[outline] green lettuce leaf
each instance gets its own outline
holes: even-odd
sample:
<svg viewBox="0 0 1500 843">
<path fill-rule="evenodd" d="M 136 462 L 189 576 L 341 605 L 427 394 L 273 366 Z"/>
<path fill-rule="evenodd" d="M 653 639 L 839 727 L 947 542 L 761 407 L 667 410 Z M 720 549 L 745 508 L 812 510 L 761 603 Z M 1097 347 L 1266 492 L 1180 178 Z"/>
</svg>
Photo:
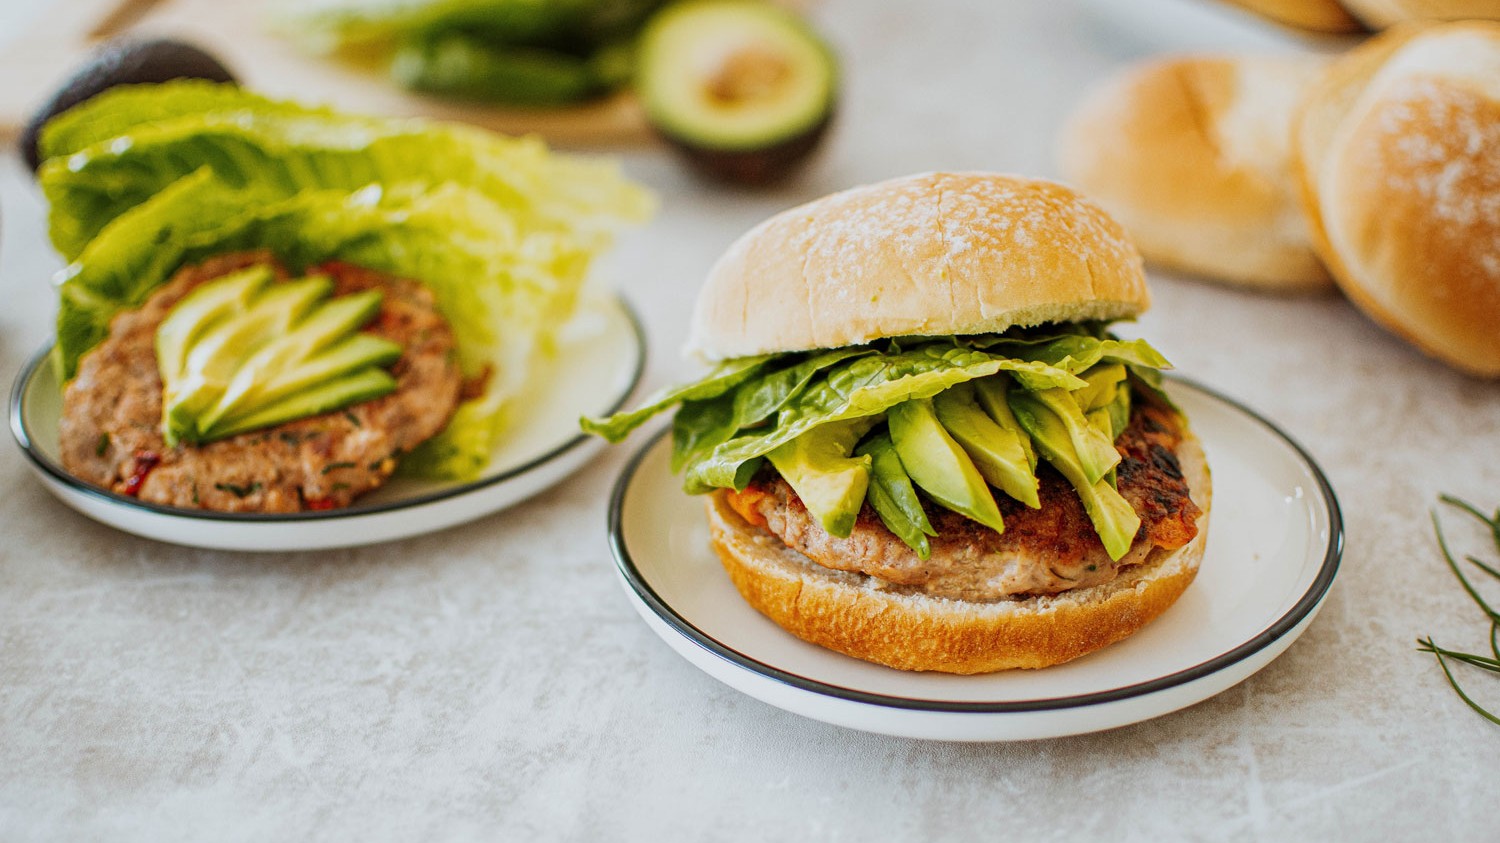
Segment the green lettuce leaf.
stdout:
<svg viewBox="0 0 1500 843">
<path fill-rule="evenodd" d="M 634 410 L 599 419 L 585 417 L 580 420 L 580 426 L 585 432 L 600 436 L 613 443 L 620 442 L 634 430 L 654 416 L 680 403 L 712 399 L 729 392 L 740 384 L 756 375 L 775 355 L 762 355 L 754 357 L 737 358 L 723 362 L 707 375 L 698 381 L 661 390 L 646 398 L 641 406 Z"/>
<path fill-rule="evenodd" d="M 170 95 L 162 96 L 162 85 L 152 84 L 121 85 L 107 90 L 47 121 L 39 137 L 38 146 L 42 160 L 75 154 L 89 147 L 121 136 L 138 127 L 212 111 L 239 111 L 251 109 L 297 114 L 333 115 L 330 110 L 274 100 L 236 86 L 202 80 L 183 80 L 170 82 Z"/>
<path fill-rule="evenodd" d="M 752 378 L 728 395 L 706 401 L 686 401 L 673 420 L 674 444 L 671 470 L 678 471 L 729 439 L 739 430 L 759 424 L 780 410 L 786 403 L 799 394 L 824 370 L 848 358 L 875 353 L 873 349 L 845 348 L 816 354 L 758 378 Z M 799 355 L 784 355 L 783 360 L 795 360 Z"/>
<path fill-rule="evenodd" d="M 955 384 L 1005 371 L 1021 374 L 1064 388 L 1075 388 L 1083 382 L 1075 376 L 1041 362 L 1001 357 L 970 347 L 947 343 L 934 343 L 903 351 L 853 358 L 831 368 L 824 379 L 818 380 L 780 410 L 774 424 L 731 438 L 685 468 L 684 487 L 690 493 L 702 493 L 714 488 L 743 488 L 748 479 L 746 466 L 753 460 L 818 425 L 846 419 L 878 415 L 901 401 L 930 397 Z"/>
<path fill-rule="evenodd" d="M 652 208 L 649 196 L 622 178 L 611 162 L 551 154 L 539 139 L 502 137 L 467 126 L 343 116 L 249 97 L 234 86 L 195 84 L 185 88 L 197 105 L 210 109 L 163 119 L 142 119 L 151 109 L 142 103 L 174 98 L 183 82 L 156 85 L 155 99 L 120 97 L 85 103 L 67 114 L 71 122 L 127 127 L 124 132 L 44 163 L 38 178 L 50 203 L 50 232 L 55 248 L 71 261 L 106 224 L 197 168 L 208 166 L 231 187 L 256 187 L 283 199 L 311 189 L 354 190 L 375 182 L 458 182 L 480 192 L 512 214 L 522 233 L 558 231 L 598 248 L 621 219 L 642 220 Z"/>
<path fill-rule="evenodd" d="M 531 359 L 572 311 L 592 250 L 563 236 L 521 235 L 511 213 L 480 192 L 456 184 L 373 186 L 357 191 L 307 191 L 280 202 L 259 205 L 260 189 L 229 187 L 204 169 L 189 176 L 111 223 L 62 276 L 56 363 L 63 378 L 71 377 L 80 355 L 103 338 L 113 314 L 137 305 L 179 267 L 228 252 L 265 247 L 295 271 L 335 258 L 425 283 L 453 328 L 463 369 L 472 376 L 489 371 L 486 394 L 462 407 L 449 427 L 430 445 L 403 461 L 403 467 L 430 476 L 470 478 L 484 465 L 503 418 L 502 408 L 522 388 Z"/>
</svg>

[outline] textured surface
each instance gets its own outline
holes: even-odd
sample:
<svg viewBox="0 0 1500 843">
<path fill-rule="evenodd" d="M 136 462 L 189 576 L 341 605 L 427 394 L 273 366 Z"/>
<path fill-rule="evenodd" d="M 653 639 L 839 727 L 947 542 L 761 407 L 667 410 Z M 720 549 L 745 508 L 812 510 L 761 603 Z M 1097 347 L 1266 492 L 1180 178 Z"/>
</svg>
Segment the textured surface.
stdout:
<svg viewBox="0 0 1500 843">
<path fill-rule="evenodd" d="M 1317 621 L 1285 655 L 1242 685 L 1188 710 L 1104 734 L 1013 745 L 944 745 L 855 733 L 786 714 L 721 686 L 676 656 L 639 620 L 614 581 L 604 533 L 605 496 L 628 451 L 619 447 L 552 492 L 492 519 L 424 538 L 356 551 L 262 557 L 183 550 L 129 537 L 89 522 L 49 498 L 9 442 L 0 444 L 0 840 L 144 841 L 318 839 L 969 840 L 998 835 L 1060 840 L 1482 840 L 1493 836 L 1496 729 L 1462 706 L 1412 639 L 1429 632 L 1452 646 L 1483 648 L 1483 625 L 1438 558 L 1425 514 L 1440 490 L 1500 505 L 1500 385 L 1466 379 L 1417 353 L 1335 298 L 1283 301 L 1155 277 L 1153 309 L 1138 327 L 1188 374 L 1249 403 L 1296 435 L 1325 466 L 1342 497 L 1350 541 L 1342 573 Z M 699 278 L 735 236 L 774 211 L 851 184 L 940 167 L 1052 174 L 1053 131 L 1102 73 L 1165 42 L 1193 47 L 1240 42 L 1222 25 L 1210 41 L 1129 27 L 1120 3 L 946 3 L 923 7 L 829 2 L 821 9 L 847 59 L 847 95 L 827 153 L 801 181 L 768 195 L 712 191 L 689 179 L 664 153 L 631 158 L 631 169 L 664 192 L 663 215 L 627 242 L 606 268 L 640 308 L 654 340 L 648 388 L 699 370 L 677 358 Z M 0 377 L 6 384 L 46 335 L 53 304 L 41 210 L 17 160 L 0 160 Z M 1479 551 L 1479 536 L 1454 525 L 1455 543 Z M 1499 688 L 1470 682 L 1500 705 Z"/>
<path fill-rule="evenodd" d="M 884 337 L 982 333 L 1063 320 L 1115 319 L 1136 315 L 1149 306 L 1139 255 L 1117 222 L 1072 190 L 1049 181 L 969 173 L 922 173 L 845 190 L 776 215 L 737 240 L 711 269 L 695 313 L 689 346 L 709 359 L 860 344 Z"/>
</svg>

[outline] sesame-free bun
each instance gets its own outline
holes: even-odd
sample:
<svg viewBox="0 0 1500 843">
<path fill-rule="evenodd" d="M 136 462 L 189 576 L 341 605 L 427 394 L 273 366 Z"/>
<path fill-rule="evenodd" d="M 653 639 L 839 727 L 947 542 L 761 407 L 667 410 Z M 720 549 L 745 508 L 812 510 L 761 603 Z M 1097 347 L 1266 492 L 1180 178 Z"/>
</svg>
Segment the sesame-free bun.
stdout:
<svg viewBox="0 0 1500 843">
<path fill-rule="evenodd" d="M 776 536 L 743 520 L 727 503 L 722 489 L 706 499 L 711 543 L 739 593 L 753 608 L 801 639 L 853 657 L 904 670 L 973 674 L 1020 668 L 1036 669 L 1063 663 L 1122 640 L 1155 619 L 1176 601 L 1195 577 L 1205 547 L 1211 498 L 1210 476 L 1199 442 L 1188 431 L 1176 451 L 1193 500 L 1202 510 L 1195 539 L 1175 551 L 1154 550 L 1142 564 L 1125 568 L 1111 582 L 1051 595 L 986 602 L 961 601 L 890 590 L 874 577 L 824 568 L 784 544 Z"/>
<path fill-rule="evenodd" d="M 1268 19 L 1288 27 L 1312 32 L 1334 34 L 1361 32 L 1364 27 L 1336 0 L 1228 0 L 1236 5 L 1254 12 Z M 1355 3 L 1345 3 L 1353 8 Z"/>
<path fill-rule="evenodd" d="M 1347 296 L 1371 317 L 1431 355 L 1459 369 L 1481 376 L 1500 376 L 1500 142 L 1500 24 L 1473 21 L 1414 28 L 1398 27 L 1342 57 L 1308 96 L 1295 124 L 1294 141 L 1296 164 L 1315 245 Z"/>
<path fill-rule="evenodd" d="M 1289 149 L 1290 126 L 1300 97 L 1317 79 L 1325 62 L 1314 57 L 1227 57 L 1189 56 L 1146 61 L 1108 80 L 1084 100 L 1062 130 L 1058 162 L 1065 179 L 1097 201 L 1125 227 L 1150 263 L 1203 278 L 1271 292 L 1314 292 L 1332 290 L 1333 282 L 1314 252 L 1301 207 Z"/>
<path fill-rule="evenodd" d="M 848 346 L 893 336 L 982 334 L 1044 323 L 1131 318 L 1150 306 L 1140 257 L 1120 226 L 1093 203 L 1067 187 L 1048 181 L 988 173 L 927 173 L 846 190 L 778 214 L 743 235 L 712 268 L 698 301 L 687 350 L 711 360 L 760 354 Z"/>
</svg>

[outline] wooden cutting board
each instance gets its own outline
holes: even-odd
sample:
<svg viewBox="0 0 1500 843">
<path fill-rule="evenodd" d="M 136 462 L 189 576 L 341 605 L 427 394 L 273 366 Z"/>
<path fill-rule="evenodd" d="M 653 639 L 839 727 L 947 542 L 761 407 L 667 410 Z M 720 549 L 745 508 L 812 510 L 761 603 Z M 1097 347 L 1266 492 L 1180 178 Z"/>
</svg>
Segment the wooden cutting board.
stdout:
<svg viewBox="0 0 1500 843">
<path fill-rule="evenodd" d="M 353 112 L 391 116 L 423 116 L 471 123 L 510 134 L 537 133 L 556 145 L 572 147 L 609 147 L 646 143 L 652 136 L 634 97 L 625 92 L 588 105 L 555 109 L 512 109 L 421 96 L 401 89 L 378 70 L 368 70 L 307 53 L 268 30 L 266 0 L 52 0 L 48 10 L 0 51 L 0 134 L 15 135 L 39 105 L 80 66 L 101 42 L 118 35 L 175 37 L 203 48 L 223 61 L 245 85 L 267 95 L 330 105 Z"/>
</svg>

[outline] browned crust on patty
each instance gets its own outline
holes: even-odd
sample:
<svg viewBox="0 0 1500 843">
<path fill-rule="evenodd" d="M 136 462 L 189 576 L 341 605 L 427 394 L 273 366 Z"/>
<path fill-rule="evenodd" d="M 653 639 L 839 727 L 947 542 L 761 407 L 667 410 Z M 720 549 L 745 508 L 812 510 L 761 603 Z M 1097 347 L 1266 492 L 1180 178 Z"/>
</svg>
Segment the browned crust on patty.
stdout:
<svg viewBox="0 0 1500 843">
<path fill-rule="evenodd" d="M 1157 618 L 1180 597 L 1195 577 L 1205 547 L 1211 497 L 1209 472 L 1198 443 L 1188 434 L 1178 453 L 1198 508 L 1196 537 L 1177 550 L 1154 549 L 1143 563 L 1130 567 L 1107 583 L 1051 595 L 983 602 L 955 600 L 892 590 L 875 577 L 827 569 L 788 547 L 770 533 L 745 521 L 728 505 L 723 489 L 710 495 L 706 504 L 712 545 L 739 593 L 752 607 L 797 637 L 846 655 L 899 669 L 969 674 L 1019 668 L 1034 669 L 1066 662 L 1124 639 Z"/>
<path fill-rule="evenodd" d="M 896 586 L 935 596 L 966 600 L 992 600 L 1019 594 L 1050 594 L 1112 581 L 1122 569 L 1144 562 L 1154 548 L 1175 549 L 1194 539 L 1198 514 L 1175 452 L 1184 435 L 1178 414 L 1137 394 L 1130 423 L 1115 443 L 1123 458 L 1117 469 L 1119 490 L 1143 521 L 1132 548 L 1118 560 L 1110 560 L 1073 487 L 1047 464 L 1038 467 L 1040 509 L 1032 509 L 1001 493 L 995 496 L 1006 526 L 1003 534 L 924 499 L 926 513 L 937 534 L 930 539 L 931 555 L 925 560 L 887 528 L 867 502 L 847 539 L 831 536 L 817 523 L 790 485 L 771 468 L 764 469 L 743 492 L 729 492 L 727 500 L 735 510 L 815 562 L 829 568 L 871 575 Z"/>
<path fill-rule="evenodd" d="M 267 251 L 225 255 L 179 271 L 140 307 L 114 317 L 108 338 L 81 359 L 77 375 L 65 388 L 60 440 L 64 468 L 85 482 L 156 504 L 231 512 L 292 512 L 348 506 L 356 497 L 385 483 L 400 456 L 443 429 L 457 406 L 462 379 L 456 360 L 452 330 L 436 309 L 432 293 L 421 284 L 335 261 L 308 270 L 331 276 L 337 296 L 377 287 L 385 293 L 381 311 L 364 331 L 400 343 L 405 351 L 391 369 L 398 386 L 392 394 L 340 410 L 198 446 L 166 447 L 161 432 L 162 389 L 154 346 L 155 330 L 172 306 L 198 284 L 253 264 L 271 264 L 279 280 L 288 276 Z"/>
</svg>

